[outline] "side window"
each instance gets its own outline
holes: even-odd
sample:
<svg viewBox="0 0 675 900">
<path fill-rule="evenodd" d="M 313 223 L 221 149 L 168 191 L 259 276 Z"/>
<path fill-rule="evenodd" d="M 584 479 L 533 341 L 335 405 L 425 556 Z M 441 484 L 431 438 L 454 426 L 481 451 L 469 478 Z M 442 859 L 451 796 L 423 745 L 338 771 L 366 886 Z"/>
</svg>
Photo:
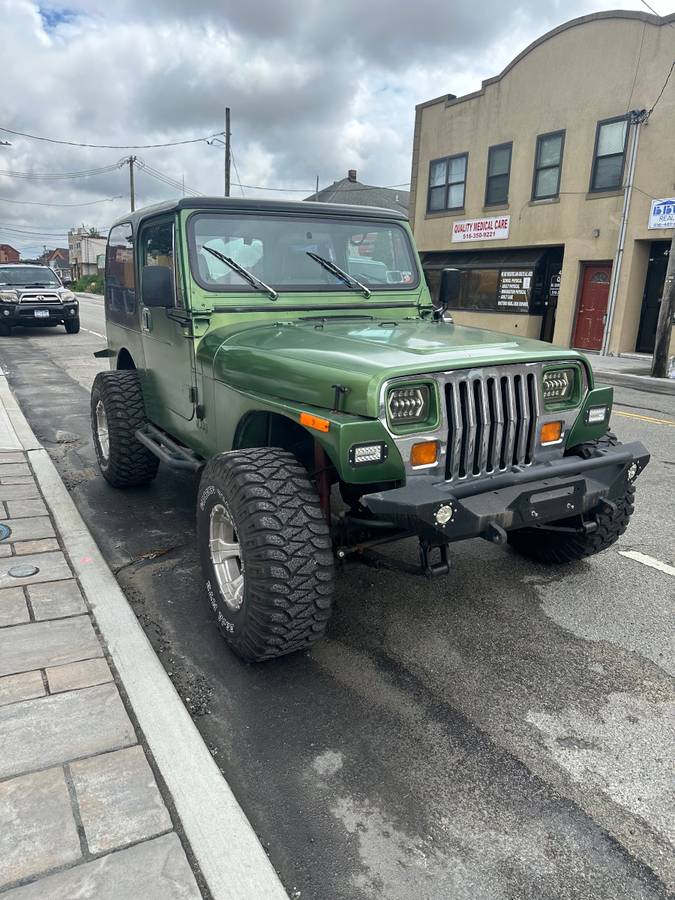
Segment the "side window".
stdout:
<svg viewBox="0 0 675 900">
<path fill-rule="evenodd" d="M 141 266 L 164 266 L 175 272 L 174 265 L 174 237 L 173 222 L 167 221 L 145 227 L 141 234 Z M 177 306 L 175 296 L 172 301 Z"/>
<path fill-rule="evenodd" d="M 590 187 L 591 191 L 615 190 L 620 188 L 622 183 L 628 124 L 625 116 L 617 119 L 598 122 Z"/>
<path fill-rule="evenodd" d="M 464 207 L 468 153 L 464 153 L 454 156 L 432 161 L 430 167 L 427 209 L 430 212 L 461 209 Z"/>
<path fill-rule="evenodd" d="M 508 202 L 509 183 L 512 148 L 512 142 L 489 147 L 486 183 L 485 205 L 504 204 Z"/>
<path fill-rule="evenodd" d="M 565 131 L 560 131 L 538 136 L 536 145 L 532 200 L 549 199 L 557 197 L 559 192 Z"/>
<path fill-rule="evenodd" d="M 136 293 L 133 238 L 131 225 L 126 223 L 114 227 L 109 234 L 106 252 L 105 279 L 105 296 L 106 312 L 110 319 L 128 325 L 132 324 L 136 317 Z"/>
</svg>

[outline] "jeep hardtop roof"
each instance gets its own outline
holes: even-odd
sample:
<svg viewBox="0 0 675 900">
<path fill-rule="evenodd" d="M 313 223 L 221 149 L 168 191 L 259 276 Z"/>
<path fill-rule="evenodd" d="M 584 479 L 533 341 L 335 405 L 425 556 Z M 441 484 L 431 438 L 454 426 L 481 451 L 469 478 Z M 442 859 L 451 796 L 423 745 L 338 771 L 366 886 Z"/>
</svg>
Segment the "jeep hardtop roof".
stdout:
<svg viewBox="0 0 675 900">
<path fill-rule="evenodd" d="M 404 213 L 384 208 L 354 205 L 301 201 L 293 201 L 214 197 L 188 197 L 173 201 L 167 201 L 137 210 L 117 219 L 111 227 L 130 222 L 134 232 L 144 220 L 158 215 L 176 212 L 180 210 L 203 210 L 208 211 L 221 210 L 231 212 L 268 212 L 295 215 L 315 215 L 331 217 L 348 217 L 392 219 L 406 221 L 408 217 Z"/>
</svg>

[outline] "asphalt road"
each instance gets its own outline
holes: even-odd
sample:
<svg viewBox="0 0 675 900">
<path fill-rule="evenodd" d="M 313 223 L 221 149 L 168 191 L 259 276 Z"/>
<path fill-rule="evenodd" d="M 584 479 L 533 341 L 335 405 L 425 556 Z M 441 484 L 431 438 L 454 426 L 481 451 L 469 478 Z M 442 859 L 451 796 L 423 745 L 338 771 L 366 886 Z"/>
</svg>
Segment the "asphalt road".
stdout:
<svg viewBox="0 0 675 900">
<path fill-rule="evenodd" d="M 194 538 L 195 479 L 163 468 L 151 487 L 116 493 L 97 473 L 89 428 L 89 387 L 101 364 L 90 354 L 105 344 L 101 301 L 81 300 L 82 333 L 68 337 L 62 328 L 25 331 L 0 340 L 0 360 L 35 432 L 54 459 L 65 482 L 216 759 L 261 838 L 290 895 L 315 900 L 383 898 L 387 900 L 474 900 L 666 897 L 673 882 L 673 799 L 670 765 L 675 744 L 673 708 L 673 542 L 675 498 L 675 397 L 618 388 L 613 426 L 623 440 L 641 439 L 652 451 L 652 462 L 638 482 L 637 508 L 631 527 L 618 544 L 600 556 L 568 567 L 543 568 L 478 539 L 453 546 L 451 576 L 431 582 L 352 564 L 340 573 L 336 610 L 326 638 L 312 652 L 253 667 L 232 656 L 218 635 L 203 591 Z M 414 559 L 414 542 L 390 551 Z M 647 555 L 645 559 L 621 555 L 628 550 Z"/>
</svg>

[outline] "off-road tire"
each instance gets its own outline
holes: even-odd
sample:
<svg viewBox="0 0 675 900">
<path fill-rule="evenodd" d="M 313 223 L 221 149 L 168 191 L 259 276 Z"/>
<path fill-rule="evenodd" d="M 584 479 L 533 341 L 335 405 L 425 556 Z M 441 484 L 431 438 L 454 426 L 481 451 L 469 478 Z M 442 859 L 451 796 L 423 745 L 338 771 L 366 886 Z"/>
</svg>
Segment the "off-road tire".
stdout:
<svg viewBox="0 0 675 900">
<path fill-rule="evenodd" d="M 80 320 L 78 316 L 77 318 L 73 319 L 66 320 L 64 324 L 67 334 L 75 334 L 79 333 L 80 329 Z"/>
<path fill-rule="evenodd" d="M 0 336 L 7 337 L 11 336 L 12 332 L 12 326 L 8 325 L 4 323 L 0 323 Z"/>
<path fill-rule="evenodd" d="M 159 460 L 135 438 L 135 431 L 145 423 L 144 403 L 140 384 L 136 370 L 98 372 L 94 381 L 91 394 L 91 417 L 93 441 L 99 466 L 105 479 L 115 488 L 124 488 L 146 484 L 153 480 L 157 473 Z M 109 441 L 109 448 L 107 456 L 102 449 L 97 432 L 96 410 L 100 401 L 103 405 L 107 421 Z"/>
<path fill-rule="evenodd" d="M 597 528 L 590 533 L 579 533 L 549 532 L 533 528 L 522 529 L 508 533 L 509 544 L 520 554 L 538 562 L 546 564 L 565 564 L 593 555 L 610 547 L 626 531 L 634 508 L 635 488 L 633 484 L 626 480 L 624 494 L 613 501 L 616 507 L 614 511 L 602 511 L 584 515 L 584 521 L 595 521 Z M 597 441 L 575 448 L 576 454 L 588 459 L 596 447 L 615 446 L 619 442 L 613 433 L 609 432 Z M 578 523 L 578 518 L 557 521 L 549 524 L 564 527 Z"/>
<path fill-rule="evenodd" d="M 232 650 L 246 661 L 263 661 L 304 649 L 323 636 L 331 613 L 334 587 L 334 564 L 330 535 L 315 489 L 306 471 L 293 454 L 278 448 L 255 448 L 221 454 L 211 459 L 203 471 L 198 492 L 197 515 L 197 533 L 208 598 L 216 616 L 221 633 Z M 218 584 L 209 548 L 211 512 L 217 504 L 223 506 L 229 514 L 240 549 L 241 570 L 244 576 L 243 601 L 236 611 L 226 604 Z"/>
</svg>

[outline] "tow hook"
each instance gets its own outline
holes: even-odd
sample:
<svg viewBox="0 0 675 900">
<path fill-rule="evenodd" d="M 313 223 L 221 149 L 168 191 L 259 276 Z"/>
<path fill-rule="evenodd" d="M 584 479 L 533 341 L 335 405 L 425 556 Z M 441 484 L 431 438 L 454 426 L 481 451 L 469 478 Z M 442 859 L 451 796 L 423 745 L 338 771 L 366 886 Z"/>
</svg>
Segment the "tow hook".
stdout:
<svg viewBox="0 0 675 900">
<path fill-rule="evenodd" d="M 449 574 L 450 568 L 448 553 L 448 543 L 433 545 L 429 544 L 426 540 L 420 539 L 419 551 L 420 555 L 420 567 L 423 575 L 430 578 Z M 438 549 L 440 558 L 438 562 L 432 563 L 430 559 L 430 554 L 433 549 Z"/>
<path fill-rule="evenodd" d="M 485 533 L 484 537 L 489 541 L 498 545 L 505 545 L 507 542 L 507 533 L 503 527 L 495 523 L 490 523 Z"/>
</svg>

